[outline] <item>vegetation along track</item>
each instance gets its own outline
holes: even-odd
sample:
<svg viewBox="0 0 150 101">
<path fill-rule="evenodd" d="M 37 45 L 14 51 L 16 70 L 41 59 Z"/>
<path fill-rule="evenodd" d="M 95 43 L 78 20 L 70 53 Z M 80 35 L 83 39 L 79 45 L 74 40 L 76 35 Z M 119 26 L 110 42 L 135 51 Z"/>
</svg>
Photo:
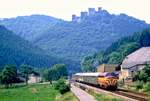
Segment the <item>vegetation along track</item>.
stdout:
<svg viewBox="0 0 150 101">
<path fill-rule="evenodd" d="M 148 94 L 141 93 L 128 90 L 122 89 L 117 89 L 114 93 L 118 94 L 119 95 L 125 96 L 139 101 L 148 101 Z"/>
<path fill-rule="evenodd" d="M 95 91 L 106 94 L 106 95 L 109 94 L 107 95 L 112 95 L 117 97 L 121 97 L 119 98 L 124 99 L 124 101 L 148 101 L 148 96 L 150 95 L 146 94 L 137 92 L 123 89 L 118 89 L 115 91 L 110 91 L 103 89 L 93 86 L 85 84 L 77 83 L 75 85 L 77 84 L 78 86 L 79 87 L 84 90 L 89 89 L 95 90 Z"/>
</svg>

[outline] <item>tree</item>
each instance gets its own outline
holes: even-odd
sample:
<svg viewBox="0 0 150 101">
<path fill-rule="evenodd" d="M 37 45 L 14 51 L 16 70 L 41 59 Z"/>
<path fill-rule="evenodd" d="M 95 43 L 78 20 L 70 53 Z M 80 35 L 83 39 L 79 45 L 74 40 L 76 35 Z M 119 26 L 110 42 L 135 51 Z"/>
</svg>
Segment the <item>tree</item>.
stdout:
<svg viewBox="0 0 150 101">
<path fill-rule="evenodd" d="M 28 79 L 29 73 L 30 75 L 33 71 L 34 70 L 30 67 L 32 66 L 25 65 L 21 65 L 20 68 L 21 75 L 25 78 L 25 82 L 27 86 L 28 84 Z"/>
<path fill-rule="evenodd" d="M 84 58 L 83 59 L 81 62 L 81 68 L 83 72 L 94 72 L 95 71 L 94 62 L 94 57 L 92 56 L 88 56 Z"/>
<path fill-rule="evenodd" d="M 57 78 L 58 79 L 62 77 L 67 77 L 68 75 L 67 69 L 65 65 L 63 64 L 57 64 L 52 67 L 56 73 L 57 75 L 56 74 Z"/>
<path fill-rule="evenodd" d="M 119 52 L 113 52 L 109 55 L 109 59 L 108 63 L 112 64 L 116 64 L 121 62 L 122 58 L 121 60 L 121 56 Z"/>
<path fill-rule="evenodd" d="M 150 65 L 146 64 L 143 70 L 147 73 L 150 78 Z"/>
<path fill-rule="evenodd" d="M 43 74 L 43 76 L 45 79 L 46 80 L 50 82 L 51 84 L 53 80 L 57 80 L 63 77 L 64 78 L 66 78 L 68 75 L 67 69 L 65 65 L 63 64 L 55 64 L 55 65 L 50 68 L 51 69 L 46 69 Z"/>
<path fill-rule="evenodd" d="M 141 81 L 147 82 L 148 76 L 148 75 L 143 69 L 141 72 L 140 70 L 139 79 Z"/>
<path fill-rule="evenodd" d="M 43 74 L 43 76 L 45 79 L 45 80 L 50 82 L 50 84 L 52 84 L 52 80 L 56 79 L 55 78 L 55 74 L 56 72 L 52 69 L 46 69 Z"/>
<path fill-rule="evenodd" d="M 97 62 L 98 61 L 99 64 L 102 64 L 104 60 L 104 52 L 102 51 L 98 52 L 100 53 L 95 54 L 95 58 Z"/>
<path fill-rule="evenodd" d="M 5 66 L 4 67 L 4 68 L 1 73 L 0 75 L 0 79 L 1 83 L 5 85 L 6 89 L 7 88 L 13 84 L 11 83 L 15 83 L 17 79 L 17 71 L 16 66 L 11 65 L 7 65 Z"/>
<path fill-rule="evenodd" d="M 140 41 L 141 46 L 144 47 L 142 46 L 146 47 L 144 46 L 150 46 L 150 29 L 148 29 L 144 30 L 141 34 Z"/>
</svg>

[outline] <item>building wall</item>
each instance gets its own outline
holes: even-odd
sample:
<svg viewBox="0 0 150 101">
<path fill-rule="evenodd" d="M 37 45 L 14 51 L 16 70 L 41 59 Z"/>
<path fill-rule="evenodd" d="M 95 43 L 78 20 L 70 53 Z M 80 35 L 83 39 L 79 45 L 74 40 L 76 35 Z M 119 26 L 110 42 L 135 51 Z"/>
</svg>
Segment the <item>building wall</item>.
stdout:
<svg viewBox="0 0 150 101">
<path fill-rule="evenodd" d="M 97 72 L 104 72 L 104 64 L 101 65 L 97 67 Z"/>
<path fill-rule="evenodd" d="M 116 70 L 116 66 L 114 65 L 110 65 L 105 67 L 105 72 L 114 72 Z"/>
<path fill-rule="evenodd" d="M 130 69 L 126 69 L 122 67 L 121 66 L 121 71 L 119 77 L 119 79 L 132 79 L 135 75 L 135 74 L 144 68 L 144 64 L 142 65 L 138 65 L 128 68 Z"/>
<path fill-rule="evenodd" d="M 118 65 L 108 64 L 103 64 L 97 67 L 97 72 L 114 72 L 116 70 L 116 66 Z"/>
<path fill-rule="evenodd" d="M 128 77 L 129 77 L 129 72 L 128 71 L 130 70 L 126 69 L 122 69 L 119 75 L 119 78 L 120 80 L 125 79 Z"/>
<path fill-rule="evenodd" d="M 41 81 L 41 77 L 37 76 L 29 76 L 28 84 L 29 83 L 37 83 Z"/>
</svg>

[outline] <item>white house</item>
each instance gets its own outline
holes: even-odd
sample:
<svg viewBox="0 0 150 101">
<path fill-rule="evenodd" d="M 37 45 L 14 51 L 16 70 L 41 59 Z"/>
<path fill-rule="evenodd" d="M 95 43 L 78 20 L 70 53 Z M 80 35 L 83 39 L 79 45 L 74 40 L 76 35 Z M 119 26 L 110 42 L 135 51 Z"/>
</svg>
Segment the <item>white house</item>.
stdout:
<svg viewBox="0 0 150 101">
<path fill-rule="evenodd" d="M 136 73 L 144 68 L 145 64 L 150 64 L 150 47 L 144 47 L 142 48 L 141 48 L 127 56 L 123 61 L 121 67 L 120 79 L 132 79 L 133 77 Z"/>
<path fill-rule="evenodd" d="M 42 78 L 41 79 L 40 75 L 30 74 L 29 77 L 28 82 L 29 84 L 33 83 L 37 83 L 41 82 Z"/>
</svg>

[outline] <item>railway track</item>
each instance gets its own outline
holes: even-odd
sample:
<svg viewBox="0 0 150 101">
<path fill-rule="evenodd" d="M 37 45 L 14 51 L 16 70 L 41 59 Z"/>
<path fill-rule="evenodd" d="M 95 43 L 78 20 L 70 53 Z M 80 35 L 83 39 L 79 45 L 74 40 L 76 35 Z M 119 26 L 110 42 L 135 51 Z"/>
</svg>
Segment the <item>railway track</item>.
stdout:
<svg viewBox="0 0 150 101">
<path fill-rule="evenodd" d="M 85 84 L 77 83 L 78 87 L 79 87 L 84 90 L 89 89 L 95 90 L 96 91 L 107 95 L 107 94 L 115 96 L 121 98 L 119 99 L 123 99 L 125 101 L 148 101 L 148 96 L 150 95 L 141 93 L 128 90 L 122 89 L 118 89 L 115 91 L 109 91 L 96 87 L 90 85 L 90 86 Z"/>
<path fill-rule="evenodd" d="M 134 99 L 140 101 L 148 101 L 148 95 L 146 94 L 135 92 L 127 90 L 121 89 L 117 89 L 114 93 L 124 96 Z"/>
</svg>

